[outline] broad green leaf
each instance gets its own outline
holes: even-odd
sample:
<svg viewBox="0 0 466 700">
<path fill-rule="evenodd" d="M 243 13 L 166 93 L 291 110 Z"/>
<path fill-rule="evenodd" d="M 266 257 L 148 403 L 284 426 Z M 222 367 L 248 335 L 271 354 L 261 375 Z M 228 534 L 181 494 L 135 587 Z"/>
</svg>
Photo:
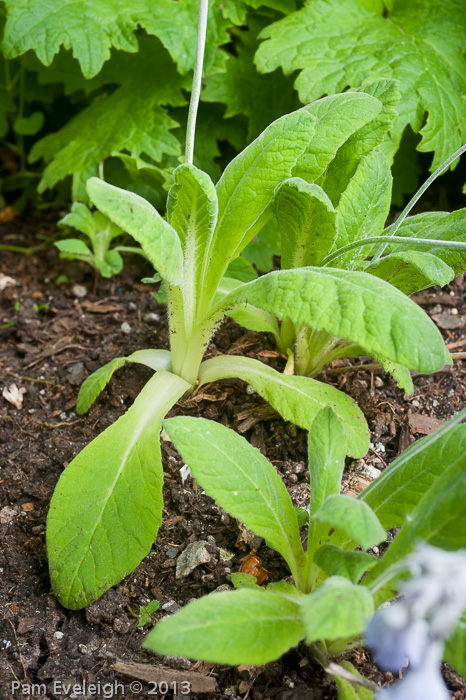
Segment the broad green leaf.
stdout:
<svg viewBox="0 0 466 700">
<path fill-rule="evenodd" d="M 343 425 L 331 407 L 327 407 L 319 411 L 311 425 L 308 438 L 308 456 L 309 464 L 311 497 L 310 516 L 316 513 L 321 507 L 329 495 L 340 493 L 341 480 L 345 464 L 346 450 L 346 440 Z"/>
<path fill-rule="evenodd" d="M 33 49 L 44 64 L 49 66 L 61 46 L 71 50 L 79 62 L 85 77 L 90 78 L 98 73 L 109 58 L 111 47 L 128 52 L 138 52 L 138 40 L 134 33 L 140 26 L 149 34 L 157 35 L 177 63 L 181 73 L 185 73 L 193 67 L 195 55 L 198 13 L 197 0 L 185 0 L 181 3 L 170 0 L 158 0 L 155 4 L 147 0 L 127 4 L 114 0 L 76 0 L 72 2 L 60 0 L 5 0 L 7 19 L 3 43 L 6 56 L 12 58 Z M 214 49 L 229 39 L 220 13 L 211 8 L 209 15 L 207 42 L 207 63 L 211 62 Z"/>
<path fill-rule="evenodd" d="M 171 131 L 178 125 L 162 105 L 184 105 L 186 100 L 183 89 L 189 87 L 190 81 L 177 73 L 176 68 L 168 55 L 156 40 L 141 40 L 141 51 L 133 57 L 132 70 L 124 69 L 120 78 L 111 76 L 112 82 L 121 85 L 114 91 L 107 90 L 79 112 L 58 131 L 48 135 L 35 143 L 30 154 L 31 163 L 43 159 L 47 164 L 38 188 L 41 192 L 72 174 L 76 188 L 80 182 L 79 193 L 81 199 L 85 198 L 85 182 L 104 160 L 127 149 L 133 157 L 145 156 L 159 163 L 164 156 L 177 156 L 181 154 L 181 144 Z M 154 81 L 154 65 L 157 65 L 157 79 Z"/>
<path fill-rule="evenodd" d="M 206 263 L 209 274 L 207 278 L 207 289 L 215 288 L 230 261 L 239 255 L 243 249 L 272 214 L 271 205 L 276 186 L 291 175 L 291 171 L 298 157 L 306 148 L 313 136 L 315 118 L 304 108 L 275 121 L 251 144 L 228 165 L 217 185 L 219 209 L 218 222 L 215 232 L 206 249 Z"/>
<path fill-rule="evenodd" d="M 242 282 L 248 282 L 259 277 L 251 262 L 241 255 L 230 263 L 226 271 L 226 276 L 232 278 L 239 280 Z"/>
<path fill-rule="evenodd" d="M 455 271 L 435 254 L 413 250 L 406 250 L 404 252 L 392 253 L 382 258 L 377 262 L 366 267 L 365 271 L 387 281 L 406 294 L 409 295 L 436 284 L 443 287 L 455 277 Z"/>
<path fill-rule="evenodd" d="M 389 164 L 387 159 L 381 151 L 373 151 L 361 159 L 355 173 L 340 198 L 338 206 L 338 231 L 337 248 L 356 241 L 380 234 L 383 228 L 389 212 L 391 200 L 392 178 Z M 365 252 L 357 249 L 344 255 L 342 266 L 349 265 L 359 258 L 365 256 Z"/>
<path fill-rule="evenodd" d="M 89 208 L 81 202 L 74 202 L 71 211 L 58 222 L 58 226 L 70 226 L 88 235 L 92 242 L 94 242 L 96 231 L 95 220 Z"/>
<path fill-rule="evenodd" d="M 386 539 L 386 532 L 375 513 L 364 501 L 355 499 L 347 495 L 339 494 L 333 494 L 328 496 L 320 509 L 311 516 L 311 520 L 313 519 L 345 534 L 365 549 L 378 544 Z"/>
<path fill-rule="evenodd" d="M 41 130 L 44 123 L 44 112 L 36 111 L 27 117 L 17 118 L 13 125 L 14 130 L 17 134 L 24 135 L 36 135 Z"/>
<path fill-rule="evenodd" d="M 115 275 L 120 273 L 123 268 L 123 258 L 117 250 L 111 250 L 107 252 L 103 261 L 97 259 L 96 264 L 102 276 L 109 278 Z"/>
<path fill-rule="evenodd" d="M 305 595 L 300 591 L 292 584 L 288 583 L 284 580 L 281 580 L 277 582 L 272 582 L 267 584 L 267 591 L 281 593 L 288 596 L 299 598 Z"/>
<path fill-rule="evenodd" d="M 331 641 L 362 634 L 374 611 L 374 605 L 372 597 L 367 589 L 353 584 L 345 578 L 338 576 L 333 576 L 328 579 L 316 590 L 301 599 L 301 614 L 306 640 L 308 644 L 316 641 L 325 640 Z"/>
<path fill-rule="evenodd" d="M 203 102 L 219 102 L 226 105 L 224 117 L 228 119 L 240 114 L 248 117 L 248 142 L 252 141 L 272 122 L 284 114 L 300 107 L 299 98 L 294 88 L 292 79 L 284 77 L 281 70 L 266 76 L 259 74 L 254 64 L 254 55 L 257 48 L 257 33 L 265 24 L 257 15 L 251 18 L 247 31 L 238 32 L 235 36 L 235 53 L 227 53 L 221 71 L 215 71 L 206 78 L 206 85 L 202 95 Z M 232 5 L 237 6 L 239 0 L 231 0 Z"/>
<path fill-rule="evenodd" d="M 130 409 L 79 453 L 62 474 L 52 498 L 47 521 L 47 544 L 51 579 L 54 592 L 61 604 L 71 609 L 78 609 L 88 605 L 135 568 L 148 553 L 155 539 L 162 517 L 162 494 L 163 472 L 160 452 L 159 433 L 163 416 L 190 386 L 181 378 L 165 372 L 159 372 L 148 382 Z"/>
<path fill-rule="evenodd" d="M 328 406 L 333 409 L 342 423 L 348 445 L 349 456 L 362 457 L 367 453 L 369 440 L 367 425 L 361 411 L 351 399 L 331 386 L 306 377 L 290 376 L 282 374 L 261 362 L 250 358 L 236 356 L 214 357 L 202 363 L 199 375 L 200 385 L 230 377 L 238 377 L 248 383 L 287 420 L 307 430 L 320 410 Z"/>
<path fill-rule="evenodd" d="M 444 656 L 444 660 L 452 666 L 457 671 L 464 676 L 466 676 L 466 611 L 465 611 L 458 623 L 455 630 L 449 638 L 446 644 Z"/>
<path fill-rule="evenodd" d="M 226 307 L 232 307 L 239 303 L 247 303 L 265 310 L 283 319 L 289 318 L 296 324 L 327 331 L 335 337 L 349 340 L 362 346 L 369 356 L 373 353 L 415 370 L 425 372 L 437 371 L 450 361 L 442 336 L 428 316 L 412 301 L 401 292 L 384 281 L 366 273 L 327 268 L 309 268 L 272 272 L 231 292 L 221 303 Z"/>
<path fill-rule="evenodd" d="M 228 315 L 234 319 L 238 323 L 248 329 L 258 332 L 272 332 L 277 343 L 280 339 L 280 334 L 277 320 L 275 316 L 263 310 L 244 304 L 236 306 Z"/>
<path fill-rule="evenodd" d="M 466 473 L 464 459 L 458 459 L 442 471 L 418 500 L 416 504 L 411 510 L 395 539 L 377 566 L 369 574 L 363 582 L 369 583 L 383 573 L 391 566 L 406 557 L 416 546 L 420 541 L 451 551 L 458 549 L 466 548 Z M 384 591 L 380 591 L 379 596 L 384 595 Z M 385 590 L 394 586 L 388 585 Z"/>
<path fill-rule="evenodd" d="M 362 158 L 367 155 L 375 148 L 380 145 L 383 152 L 390 158 L 393 147 L 390 140 L 383 140 L 397 114 L 397 106 L 400 100 L 399 81 L 392 79 L 379 78 L 373 81 L 366 81 L 356 91 L 371 95 L 381 102 L 382 108 L 375 118 L 353 133 L 341 147 L 326 172 L 323 187 L 332 201 L 336 204 L 339 200 L 342 192 L 346 189 Z"/>
<path fill-rule="evenodd" d="M 275 208 L 281 240 L 282 258 L 282 269 L 294 268 L 312 265 L 319 266 L 323 259 L 329 252 L 333 245 L 337 236 L 337 213 L 328 197 L 318 185 L 308 183 L 301 178 L 294 177 L 285 181 L 278 191 L 275 197 Z"/>
<path fill-rule="evenodd" d="M 257 585 L 257 581 L 256 577 L 251 574 L 247 574 L 239 572 L 231 572 L 231 582 L 236 589 L 245 588 L 252 588 L 256 590 L 258 589 L 265 592 L 265 588 L 261 588 Z"/>
<path fill-rule="evenodd" d="M 408 123 L 416 134 L 420 131 L 422 139 L 418 149 L 422 151 L 435 151 L 433 170 L 462 144 L 466 131 L 466 104 L 462 96 L 466 93 L 466 65 L 463 42 L 466 20 L 463 4 L 455 0 L 430 0 L 427 12 L 425 3 L 420 0 L 393 3 L 384 17 L 357 0 L 312 0 L 300 10 L 269 26 L 260 35 L 265 38 L 256 55 L 256 63 L 260 72 L 270 72 L 281 67 L 286 75 L 301 71 L 295 83 L 303 103 L 319 98 L 324 93 L 333 94 L 349 87 L 357 87 L 370 75 L 399 79 L 401 97 L 396 116 L 390 127 L 391 151 L 395 151 Z"/>
<path fill-rule="evenodd" d="M 197 301 L 204 286 L 207 273 L 205 252 L 216 225 L 218 210 L 217 194 L 214 186 L 208 175 L 192 165 L 186 163 L 179 166 L 174 172 L 174 183 L 170 189 L 167 202 L 167 218 L 169 223 L 177 233 L 180 239 L 183 252 L 184 269 L 182 286 L 185 306 L 193 310 L 185 312 L 189 315 L 194 315 Z"/>
<path fill-rule="evenodd" d="M 65 258 L 78 256 L 87 257 L 91 260 L 93 259 L 93 254 L 87 245 L 81 239 L 65 239 L 55 242 L 54 244 L 62 254 L 59 256 Z"/>
<path fill-rule="evenodd" d="M 340 547 L 330 544 L 323 544 L 316 552 L 314 556 L 314 561 L 324 572 L 328 576 L 332 576 L 337 575 L 349 579 L 352 583 L 357 584 L 361 578 L 362 574 L 374 567 L 378 562 L 377 558 L 365 552 L 359 551 L 344 551 Z"/>
<path fill-rule="evenodd" d="M 466 425 L 452 426 L 448 431 L 439 437 L 435 434 L 420 439 L 406 450 L 385 469 L 382 474 L 364 489 L 358 497 L 368 504 L 376 514 L 386 529 L 400 526 L 406 521 L 423 496 L 434 486 L 437 479 L 447 470 L 456 465 L 462 466 L 466 474 Z"/>
<path fill-rule="evenodd" d="M 304 153 L 299 157 L 292 171 L 293 176 L 302 178 L 309 182 L 313 182 L 323 174 L 342 146 L 352 135 L 375 118 L 382 111 L 382 104 L 379 100 L 372 96 L 357 92 L 353 92 L 327 97 L 308 105 L 308 110 L 316 117 L 315 134 Z"/>
<path fill-rule="evenodd" d="M 445 212 L 427 212 L 407 218 L 396 232 L 398 236 L 464 242 L 466 241 L 466 208 L 449 213 Z M 423 249 L 424 253 L 430 253 L 443 261 L 455 270 L 456 275 L 462 273 L 466 266 L 466 253 L 463 251 L 435 248 Z M 403 252 L 403 249 L 397 248 L 396 243 L 389 245 L 389 249 L 392 253 L 397 252 Z M 389 235 L 394 227 L 390 226 L 384 231 L 384 235 Z"/>
<path fill-rule="evenodd" d="M 295 510 L 298 522 L 298 525 L 300 528 L 307 524 L 308 524 L 309 518 L 309 513 L 306 509 L 298 507 L 295 507 Z"/>
<path fill-rule="evenodd" d="M 374 700 L 375 696 L 373 691 L 360 685 L 346 680 L 337 675 L 333 675 L 337 688 L 338 696 L 338 700 Z M 339 665 L 352 674 L 363 680 L 366 680 L 355 668 L 350 662 L 344 660 L 339 662 Z"/>
<path fill-rule="evenodd" d="M 414 391 L 414 388 L 410 370 L 406 367 L 398 363 L 394 363 L 382 357 L 376 357 L 381 363 L 385 371 L 391 374 L 391 375 L 400 388 L 404 390 L 407 395 L 412 395 Z"/>
<path fill-rule="evenodd" d="M 161 621 L 150 633 L 145 642 L 146 647 L 160 654 L 181 656 L 223 664 L 235 665 L 244 664 L 249 665 L 264 664 L 278 658 L 289 649 L 299 643 L 304 635 L 300 617 L 299 603 L 277 593 L 244 588 L 236 591 L 211 594 L 190 603 L 176 614 Z"/>
<path fill-rule="evenodd" d="M 296 514 L 285 486 L 272 466 L 261 453 L 243 438 L 220 424 L 200 418 L 178 417 L 164 421 L 165 429 L 196 480 L 210 497 L 215 499 L 219 506 L 238 519 L 259 536 L 266 538 L 272 547 L 282 555 L 289 565 L 295 579 L 299 582 L 300 572 L 304 565 L 304 553 L 302 548 Z"/>
<path fill-rule="evenodd" d="M 181 284 L 182 278 L 183 254 L 179 237 L 177 233 L 158 213 L 146 200 L 131 192 L 126 191 L 109 184 L 98 178 L 91 178 L 86 185 L 89 196 L 95 205 L 112 221 L 125 231 L 131 234 L 141 245 L 148 258 L 160 274 L 172 284 Z"/>
<path fill-rule="evenodd" d="M 149 350 L 139 350 L 127 357 L 115 358 L 91 374 L 83 383 L 80 389 L 77 401 L 76 408 L 77 413 L 81 415 L 87 412 L 98 396 L 110 380 L 115 371 L 124 365 L 127 361 L 143 364 L 156 371 L 161 370 L 169 371 L 171 367 L 171 353 L 164 350 Z"/>
</svg>

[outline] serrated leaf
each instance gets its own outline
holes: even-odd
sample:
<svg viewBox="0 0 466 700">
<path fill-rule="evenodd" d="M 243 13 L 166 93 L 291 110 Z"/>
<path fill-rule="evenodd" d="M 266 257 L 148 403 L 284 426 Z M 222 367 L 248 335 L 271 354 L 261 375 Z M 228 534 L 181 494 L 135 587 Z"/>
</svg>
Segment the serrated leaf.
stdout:
<svg viewBox="0 0 466 700">
<path fill-rule="evenodd" d="M 206 251 L 206 263 L 209 270 L 207 281 L 207 289 L 216 287 L 230 261 L 239 255 L 243 249 L 272 214 L 271 207 L 275 186 L 291 175 L 291 170 L 297 158 L 306 148 L 314 133 L 314 117 L 304 108 L 279 119 L 273 123 L 251 144 L 228 165 L 217 185 L 219 209 L 217 226 Z"/>
<path fill-rule="evenodd" d="M 88 172 L 114 153 L 118 153 L 126 149 L 135 157 L 146 155 L 157 162 L 165 155 L 178 156 L 181 152 L 180 142 L 171 132 L 178 125 L 160 105 L 170 104 L 174 106 L 186 104 L 182 89 L 188 85 L 187 80 L 178 74 L 175 66 L 158 42 L 151 42 L 149 47 L 139 54 L 137 63 L 133 66 L 133 77 L 122 75 L 123 84 L 112 92 L 108 90 L 94 99 L 90 105 L 82 110 L 57 132 L 46 136 L 34 144 L 30 157 L 31 163 L 43 158 L 48 164 L 44 171 L 39 188 L 41 192 L 53 186 L 68 175 L 76 177 L 83 171 Z M 157 65 L 157 82 L 153 80 L 153 65 Z M 133 80 L 135 71 L 139 80 Z M 123 120 L 121 114 L 128 115 Z"/>
<path fill-rule="evenodd" d="M 152 546 L 162 519 L 162 494 L 163 472 L 161 461 L 159 434 L 162 417 L 190 386 L 181 378 L 165 372 L 159 372 L 148 382 L 127 413 L 97 437 L 76 457 L 62 474 L 52 498 L 47 521 L 47 543 L 51 581 L 56 597 L 66 608 L 75 609 L 85 607 L 136 567 Z"/>
<path fill-rule="evenodd" d="M 324 581 L 317 590 L 307 595 L 301 599 L 301 611 L 304 630 L 307 643 L 323 640 L 331 641 L 362 634 L 374 611 L 373 597 L 367 589 L 353 584 L 345 578 L 338 576 L 334 576 Z M 337 609 L 338 615 L 334 614 Z"/>
<path fill-rule="evenodd" d="M 366 502 L 373 510 L 387 529 L 402 525 L 424 495 L 444 471 L 456 465 L 462 465 L 466 471 L 466 425 L 452 426 L 447 433 L 440 436 L 435 434 L 423 438 L 407 449 L 384 470 L 382 474 L 363 490 L 358 497 Z"/>
<path fill-rule="evenodd" d="M 334 494 L 328 496 L 320 509 L 311 516 L 311 520 L 313 519 L 343 533 L 366 549 L 385 540 L 386 532 L 373 510 L 363 500 L 357 500 L 347 495 L 341 494 Z"/>
<path fill-rule="evenodd" d="M 275 199 L 275 209 L 281 241 L 282 259 L 281 263 L 282 269 L 294 268 L 312 265 L 319 266 L 323 259 L 329 252 L 337 238 L 337 213 L 329 199 L 321 187 L 315 184 L 310 184 L 301 178 L 294 177 L 285 181 L 278 190 Z"/>
<path fill-rule="evenodd" d="M 466 611 L 465 611 L 459 621 L 453 633 L 452 633 L 447 641 L 444 654 L 444 660 L 452 666 L 459 673 L 466 677 Z"/>
<path fill-rule="evenodd" d="M 171 366 L 171 353 L 164 350 L 140 350 L 127 357 L 119 358 L 115 358 L 91 374 L 83 383 L 80 389 L 76 406 L 77 413 L 81 415 L 87 412 L 98 396 L 110 380 L 116 370 L 123 366 L 127 361 L 143 364 L 156 371 L 161 370 L 169 370 Z"/>
<path fill-rule="evenodd" d="M 348 452 L 352 457 L 364 456 L 368 449 L 368 430 L 363 414 L 351 399 L 331 386 L 306 377 L 290 376 L 282 374 L 262 363 L 251 358 L 236 356 L 214 357 L 202 363 L 199 375 L 200 385 L 223 378 L 238 377 L 248 383 L 286 419 L 301 427 L 308 430 L 317 413 L 328 405 L 335 411 L 343 425 L 348 445 Z"/>
<path fill-rule="evenodd" d="M 400 388 L 405 391 L 407 395 L 411 396 L 414 392 L 414 388 L 410 370 L 406 367 L 400 364 L 392 362 L 382 357 L 376 357 L 381 363 L 385 371 L 391 374 L 391 375 Z"/>
<path fill-rule="evenodd" d="M 316 117 L 314 138 L 310 142 L 306 150 L 297 160 L 291 174 L 295 177 L 301 177 L 309 182 L 313 182 L 322 176 L 338 152 L 353 134 L 358 132 L 364 126 L 371 123 L 382 111 L 382 104 L 377 98 L 363 93 L 353 92 L 327 97 L 308 105 L 308 111 Z"/>
<path fill-rule="evenodd" d="M 455 277 L 455 271 L 436 255 L 421 251 L 409 250 L 403 252 L 392 253 L 365 267 L 365 271 L 385 280 L 408 295 L 429 287 L 436 284 L 443 287 Z"/>
<path fill-rule="evenodd" d="M 349 579 L 352 583 L 357 584 L 360 579 L 362 574 L 374 567 L 378 562 L 377 558 L 365 552 L 357 551 L 344 551 L 340 547 L 330 544 L 324 544 L 315 552 L 314 561 L 324 572 L 328 576 L 332 576 L 336 575 Z"/>
<path fill-rule="evenodd" d="M 91 251 L 84 241 L 77 239 L 64 239 L 53 244 L 57 247 L 61 254 L 61 257 L 66 257 L 83 256 L 87 257 L 91 260 L 93 259 L 93 255 Z"/>
<path fill-rule="evenodd" d="M 87 189 L 90 199 L 106 216 L 123 230 L 131 234 L 141 245 L 147 256 L 156 269 L 163 277 L 173 284 L 180 284 L 182 280 L 183 255 L 180 240 L 177 233 L 158 213 L 146 200 L 133 193 L 121 189 L 109 184 L 98 178 L 91 178 L 87 184 Z"/>
<path fill-rule="evenodd" d="M 332 408 L 326 407 L 317 414 L 311 425 L 308 438 L 308 457 L 310 477 L 311 501 L 310 516 L 316 513 L 321 507 L 329 495 L 340 494 L 341 480 L 345 464 L 346 450 L 346 440 L 343 425 Z"/>
<path fill-rule="evenodd" d="M 224 307 L 231 307 L 238 303 L 247 303 L 272 313 L 283 319 L 289 318 L 296 324 L 327 331 L 335 337 L 349 340 L 363 347 L 368 354 L 374 353 L 415 370 L 425 372 L 432 372 L 442 368 L 450 359 L 440 333 L 429 318 L 415 303 L 389 284 L 366 273 L 326 268 L 307 267 L 302 269 L 272 272 L 233 291 L 222 300 Z"/>
<path fill-rule="evenodd" d="M 93 217 L 91 212 L 87 206 L 81 202 L 74 202 L 71 211 L 58 221 L 58 226 L 70 226 L 86 234 L 94 244 L 96 231 L 94 216 Z"/>
<path fill-rule="evenodd" d="M 49 65 L 62 44 L 66 49 L 72 49 L 81 66 L 84 76 L 89 78 L 99 73 L 105 61 L 109 60 L 111 47 L 133 53 L 138 50 L 138 41 L 134 33 L 139 26 L 144 28 L 148 34 L 156 34 L 178 64 L 181 73 L 185 73 L 194 66 L 198 9 L 197 0 L 186 0 L 182 3 L 171 0 L 159 0 L 155 5 L 148 0 L 140 0 L 129 5 L 115 0 L 77 0 L 73 2 L 58 0 L 5 0 L 7 19 L 3 42 L 6 55 L 10 58 L 20 55 L 31 49 L 35 50 L 39 58 L 45 65 Z M 216 47 L 228 40 L 225 23 L 212 6 L 210 11 L 207 39 L 207 63 L 211 63 Z"/>
<path fill-rule="evenodd" d="M 373 151 L 362 158 L 346 189 L 341 195 L 338 206 L 338 235 L 336 248 L 340 248 L 347 244 L 373 236 L 379 235 L 382 231 L 390 209 L 391 200 L 392 178 L 389 164 L 384 154 L 380 151 Z M 357 259 L 365 256 L 366 251 L 357 249 L 344 255 L 342 262 L 338 263 L 343 267 L 352 266 Z"/>
<path fill-rule="evenodd" d="M 445 212 L 427 212 L 407 218 L 401 225 L 397 232 L 398 236 L 462 242 L 466 242 L 466 208 L 449 213 Z M 434 255 L 454 269 L 456 275 L 461 274 L 466 266 L 466 253 L 462 251 L 439 248 L 430 248 L 422 251 Z M 388 248 L 392 253 L 407 252 L 396 246 L 396 237 L 393 244 L 389 244 Z M 384 235 L 391 235 L 394 226 L 390 226 L 384 231 Z"/>
<path fill-rule="evenodd" d="M 269 26 L 261 35 L 265 40 L 255 56 L 260 72 L 270 72 L 281 66 L 286 75 L 297 70 L 301 71 L 295 83 L 303 103 L 318 98 L 324 93 L 333 94 L 349 86 L 358 87 L 368 74 L 400 79 L 401 98 L 397 116 L 391 125 L 392 152 L 396 149 L 406 126 L 410 123 L 414 133 L 420 131 L 422 139 L 418 149 L 422 151 L 435 151 L 433 170 L 465 141 L 466 127 L 466 104 L 462 96 L 466 93 L 465 62 L 463 51 L 463 39 L 466 22 L 463 4 L 455 0 L 430 0 L 428 12 L 421 0 L 395 4 L 385 17 L 375 13 L 356 0 L 315 0 L 299 11 Z M 423 127 L 423 117 L 426 112 L 428 117 Z"/>
<path fill-rule="evenodd" d="M 299 527 L 291 500 L 282 481 L 272 466 L 261 453 L 243 438 L 220 424 L 200 418 L 178 417 L 164 421 L 164 427 L 194 477 L 209 496 L 215 499 L 218 505 L 243 523 L 258 536 L 266 538 L 272 548 L 279 552 L 288 563 L 294 576 L 298 582 L 305 557 L 300 540 Z"/>
<path fill-rule="evenodd" d="M 258 45 L 257 33 L 265 24 L 256 15 L 250 19 L 248 30 L 236 33 L 235 54 L 230 53 L 226 54 L 223 69 L 206 76 L 206 85 L 202 95 L 202 100 L 208 102 L 220 102 L 227 106 L 224 114 L 225 120 L 240 114 L 248 116 L 248 132 L 247 137 L 249 142 L 255 138 L 274 120 L 300 106 L 298 95 L 294 89 L 292 79 L 284 77 L 281 70 L 266 76 L 259 74 L 254 64 L 254 55 Z M 235 6 L 238 0 L 234 0 Z"/>
<path fill-rule="evenodd" d="M 176 614 L 163 620 L 150 632 L 144 646 L 162 654 L 181 655 L 196 659 L 231 665 L 245 664 L 250 665 L 263 664 L 278 658 L 290 648 L 297 645 L 303 636 L 299 604 L 282 594 L 244 588 L 236 591 L 215 593 L 192 602 Z"/>
</svg>

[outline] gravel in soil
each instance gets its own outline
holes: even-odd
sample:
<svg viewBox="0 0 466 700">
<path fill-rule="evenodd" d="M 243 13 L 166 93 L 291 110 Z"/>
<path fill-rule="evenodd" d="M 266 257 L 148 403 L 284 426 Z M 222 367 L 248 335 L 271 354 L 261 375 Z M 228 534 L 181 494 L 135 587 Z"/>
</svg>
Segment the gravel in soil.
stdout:
<svg viewBox="0 0 466 700">
<path fill-rule="evenodd" d="M 166 310 L 153 299 L 154 288 L 138 281 L 150 272 L 138 258 L 127 259 L 124 272 L 115 279 L 94 281 L 85 265 L 60 261 L 54 248 L 29 256 L 0 251 L 0 281 L 11 278 L 0 293 L 0 390 L 6 389 L 10 399 L 0 397 L 0 531 L 2 616 L 0 620 L 0 699 L 20 696 L 12 693 L 12 682 L 24 682 L 25 696 L 41 693 L 46 698 L 63 698 L 67 685 L 79 684 L 85 695 L 68 690 L 69 697 L 150 697 L 151 685 L 139 679 L 137 664 L 161 665 L 162 678 L 183 678 L 192 672 L 202 685 L 190 697 L 295 700 L 336 700 L 335 683 L 308 659 L 304 644 L 267 666 L 230 668 L 181 659 L 155 657 L 141 647 L 150 626 L 190 601 L 223 586 L 231 587 L 230 573 L 241 569 L 243 559 L 255 548 L 272 581 L 289 575 L 282 560 L 213 503 L 183 472 L 180 458 L 168 440 L 161 440 L 165 472 L 164 519 L 154 549 L 134 572 L 85 610 L 72 612 L 59 607 L 50 590 L 45 545 L 45 524 L 49 501 L 61 472 L 81 449 L 128 408 L 152 373 L 138 364 L 121 368 L 86 416 L 75 415 L 77 391 L 85 377 L 110 359 L 144 348 L 167 346 Z M 349 461 L 344 478 L 346 492 L 357 493 L 415 439 L 430 432 L 466 404 L 466 363 L 458 360 L 454 366 L 430 376 L 415 375 L 415 394 L 408 398 L 385 373 L 350 370 L 321 377 L 351 395 L 361 406 L 371 427 L 371 449 L 364 460 Z M 305 432 L 284 421 L 240 380 L 229 380 L 206 386 L 192 398 L 180 401 L 171 414 L 203 416 L 227 425 L 240 433 L 263 452 L 280 473 L 296 506 L 307 506 L 309 499 Z M 466 350 L 466 283 L 461 277 L 444 290 L 432 289 L 417 295 L 416 299 L 437 321 L 452 352 Z M 284 359 L 266 338 L 227 321 L 209 348 L 209 354 L 244 354 L 283 370 Z M 34 243 L 37 230 L 50 235 L 54 226 L 33 219 L 27 226 L 16 220 L 3 228 L 2 241 L 23 246 Z M 382 685 L 392 678 L 376 669 L 367 650 L 360 649 L 346 655 L 367 677 Z M 188 547 L 201 540 L 202 562 L 181 579 L 176 579 L 177 562 Z M 447 666 L 443 668 L 453 699 L 466 699 L 466 682 Z M 137 627 L 138 610 L 156 598 L 161 606 L 144 629 Z M 211 678 L 216 682 L 216 692 L 202 693 Z M 56 280 L 65 273 L 69 281 Z"/>
</svg>

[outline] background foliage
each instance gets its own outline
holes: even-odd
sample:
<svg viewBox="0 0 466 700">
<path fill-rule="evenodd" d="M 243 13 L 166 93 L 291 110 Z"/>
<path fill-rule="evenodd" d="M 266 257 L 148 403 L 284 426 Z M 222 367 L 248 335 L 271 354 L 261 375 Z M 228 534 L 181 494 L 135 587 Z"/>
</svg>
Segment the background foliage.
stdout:
<svg viewBox="0 0 466 700">
<path fill-rule="evenodd" d="M 149 198 L 158 207 L 164 206 L 165 192 L 183 152 L 184 131 L 195 50 L 198 0 L 77 0 L 0 0 L 0 29 L 3 35 L 0 63 L 0 152 L 4 197 L 20 206 L 38 191 L 40 204 L 68 196 L 71 181 L 73 198 L 85 201 L 85 179 L 103 170 L 106 179 L 117 185 L 128 187 Z M 358 86 L 365 80 L 389 76 L 399 80 L 403 99 L 383 148 L 391 161 L 395 155 L 395 177 L 399 193 L 416 189 L 415 148 L 432 154 L 434 167 L 466 140 L 466 59 L 465 55 L 466 15 L 462 0 L 306 0 L 211 0 L 204 82 L 196 148 L 196 164 L 217 180 L 224 165 L 271 121 L 309 101 Z"/>
</svg>

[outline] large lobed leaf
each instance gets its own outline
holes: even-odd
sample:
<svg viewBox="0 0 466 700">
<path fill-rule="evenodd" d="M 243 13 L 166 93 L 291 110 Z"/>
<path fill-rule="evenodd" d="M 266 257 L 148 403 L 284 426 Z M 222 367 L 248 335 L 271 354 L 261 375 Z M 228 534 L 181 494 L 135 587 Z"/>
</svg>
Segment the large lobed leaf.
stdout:
<svg viewBox="0 0 466 700">
<path fill-rule="evenodd" d="M 71 50 L 79 62 L 85 77 L 90 78 L 97 74 L 110 56 L 110 47 L 129 52 L 136 52 L 139 45 L 134 32 L 141 26 L 148 34 L 157 35 L 183 74 L 193 67 L 196 47 L 198 12 L 198 0 L 186 0 L 179 2 L 172 0 L 157 0 L 156 4 L 148 0 L 134 0 L 130 3 L 119 0 L 5 0 L 7 15 L 3 44 L 7 57 L 12 58 L 33 49 L 44 64 L 49 65 L 61 46 Z M 216 47 L 228 41 L 227 24 L 220 13 L 211 6 L 209 16 L 206 52 L 207 64 L 211 63 Z"/>
<path fill-rule="evenodd" d="M 162 418 L 175 402 L 190 387 L 183 379 L 167 372 L 158 372 L 146 385 L 130 409 L 79 453 L 63 473 L 53 495 L 47 521 L 47 543 L 51 581 L 56 596 L 64 606 L 73 609 L 85 607 L 136 567 L 152 546 L 162 519 L 162 493 L 163 475 L 159 439 Z"/>
<path fill-rule="evenodd" d="M 301 269 L 273 272 L 232 291 L 221 303 L 226 307 L 245 302 L 274 314 L 283 319 L 289 318 L 296 324 L 327 331 L 337 338 L 350 340 L 364 348 L 369 355 L 373 352 L 401 365 L 423 372 L 431 372 L 441 369 L 450 359 L 440 333 L 427 315 L 412 301 L 402 293 L 387 283 L 367 273 L 325 268 L 306 267 Z"/>
<path fill-rule="evenodd" d="M 256 54 L 256 62 L 261 72 L 270 72 L 281 66 L 286 74 L 301 71 L 295 83 L 303 102 L 338 92 L 349 86 L 355 87 L 373 75 L 399 79 L 401 96 L 397 117 L 390 128 L 391 145 L 387 150 L 393 154 L 397 149 L 403 132 L 408 124 L 423 137 L 418 150 L 435 152 L 433 165 L 434 169 L 460 146 L 466 137 L 466 104 L 462 96 L 466 93 L 466 63 L 464 55 L 464 34 L 466 27 L 466 15 L 462 0 L 431 0 L 427 3 L 420 0 L 394 0 L 386 17 L 382 15 L 382 3 L 370 10 L 367 4 L 356 0 L 312 0 L 302 9 L 266 28 L 261 36 L 266 39 Z"/>
</svg>

